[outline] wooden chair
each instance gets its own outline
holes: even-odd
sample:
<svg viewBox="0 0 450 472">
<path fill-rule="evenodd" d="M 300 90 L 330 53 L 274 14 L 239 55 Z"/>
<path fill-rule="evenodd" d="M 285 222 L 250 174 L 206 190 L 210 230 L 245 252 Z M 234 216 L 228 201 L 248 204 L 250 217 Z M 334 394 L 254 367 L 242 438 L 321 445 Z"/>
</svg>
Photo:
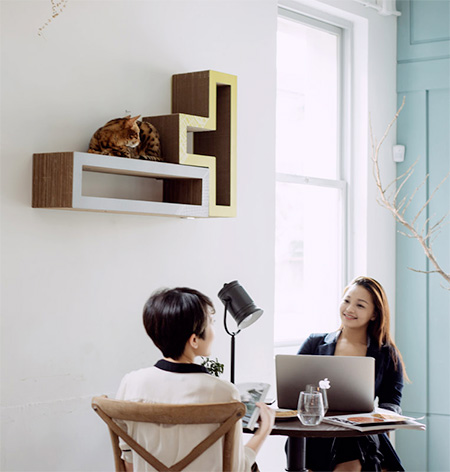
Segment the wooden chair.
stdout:
<svg viewBox="0 0 450 472">
<path fill-rule="evenodd" d="M 245 405 L 237 401 L 226 403 L 177 405 L 169 404 L 156 404 L 115 400 L 102 396 L 92 398 L 92 408 L 108 425 L 112 443 L 116 472 L 125 472 L 125 463 L 121 458 L 121 451 L 119 447 L 119 436 L 123 439 L 133 450 L 158 471 L 181 471 L 223 436 L 223 471 L 231 471 L 233 448 L 234 424 L 245 415 Z M 181 460 L 170 467 L 166 466 L 125 432 L 114 420 L 122 420 L 163 424 L 220 424 L 216 430 L 196 446 Z"/>
</svg>

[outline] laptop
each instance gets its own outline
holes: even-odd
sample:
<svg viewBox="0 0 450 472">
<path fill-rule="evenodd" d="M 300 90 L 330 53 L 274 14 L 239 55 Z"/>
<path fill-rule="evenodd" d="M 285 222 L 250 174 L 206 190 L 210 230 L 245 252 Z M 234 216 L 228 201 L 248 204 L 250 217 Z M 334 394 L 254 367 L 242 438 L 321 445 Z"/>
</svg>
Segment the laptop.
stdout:
<svg viewBox="0 0 450 472">
<path fill-rule="evenodd" d="M 304 390 L 307 384 L 318 385 L 319 381 L 327 378 L 330 382 L 330 387 L 327 392 L 329 411 L 361 412 L 360 413 L 372 411 L 374 407 L 375 389 L 375 359 L 371 357 L 343 356 L 297 355 L 275 355 L 276 372 L 277 398 L 279 408 L 296 410 L 300 391 Z"/>
</svg>

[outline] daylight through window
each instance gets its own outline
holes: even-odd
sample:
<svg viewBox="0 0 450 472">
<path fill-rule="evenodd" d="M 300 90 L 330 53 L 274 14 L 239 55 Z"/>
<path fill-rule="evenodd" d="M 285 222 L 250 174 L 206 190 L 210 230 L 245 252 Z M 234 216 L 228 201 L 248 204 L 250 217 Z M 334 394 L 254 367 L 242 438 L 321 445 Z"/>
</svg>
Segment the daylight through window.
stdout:
<svg viewBox="0 0 450 472">
<path fill-rule="evenodd" d="M 289 12 L 281 10 L 278 23 L 277 78 L 276 220 L 275 329 L 276 353 L 295 353 L 301 343 L 310 333 L 329 331 L 339 326 L 338 306 L 346 270 L 346 182 L 342 178 L 342 153 L 343 131 L 341 112 L 344 98 L 341 91 L 343 69 L 342 62 L 342 29 Z"/>
</svg>

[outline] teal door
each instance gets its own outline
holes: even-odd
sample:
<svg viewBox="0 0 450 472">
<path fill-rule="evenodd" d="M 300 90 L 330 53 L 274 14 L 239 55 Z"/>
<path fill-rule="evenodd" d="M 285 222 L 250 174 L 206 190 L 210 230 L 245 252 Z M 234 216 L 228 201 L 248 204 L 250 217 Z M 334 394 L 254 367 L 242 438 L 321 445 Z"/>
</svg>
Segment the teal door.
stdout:
<svg viewBox="0 0 450 472">
<path fill-rule="evenodd" d="M 396 341 L 403 355 L 409 377 L 413 383 L 405 385 L 402 405 L 404 413 L 415 417 L 425 416 L 426 432 L 402 431 L 396 432 L 396 448 L 407 471 L 450 471 L 450 291 L 443 287 L 445 280 L 436 273 L 425 274 L 412 271 L 408 268 L 424 271 L 434 270 L 417 241 L 397 234 L 396 285 Z M 412 219 L 425 204 L 435 188 L 450 169 L 450 0 L 397 0 L 397 8 L 401 13 L 398 24 L 398 104 L 406 96 L 406 103 L 398 121 L 397 142 L 406 146 L 405 162 L 398 164 L 397 175 L 401 174 L 419 157 L 414 174 L 404 187 L 403 194 L 410 195 L 420 186 L 406 214 Z M 447 179 L 418 219 L 425 231 L 450 211 L 450 179 Z M 444 271 L 450 274 L 450 225 L 447 224 L 433 243 L 433 252 Z M 427 174 L 430 178 L 420 187 Z"/>
</svg>

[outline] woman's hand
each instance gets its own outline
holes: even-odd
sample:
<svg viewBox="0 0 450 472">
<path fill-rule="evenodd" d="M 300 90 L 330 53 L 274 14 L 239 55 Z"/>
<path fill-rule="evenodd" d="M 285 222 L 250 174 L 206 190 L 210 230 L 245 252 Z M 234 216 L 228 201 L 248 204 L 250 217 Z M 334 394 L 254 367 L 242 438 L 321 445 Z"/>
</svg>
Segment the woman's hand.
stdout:
<svg viewBox="0 0 450 472">
<path fill-rule="evenodd" d="M 271 431 L 274 425 L 275 417 L 275 410 L 269 407 L 265 403 L 259 402 L 255 405 L 260 408 L 259 428 L 255 435 L 261 434 L 267 436 Z"/>
<path fill-rule="evenodd" d="M 255 433 L 247 443 L 246 446 L 252 449 L 257 453 L 260 449 L 263 443 L 267 437 L 270 433 L 273 427 L 275 419 L 275 411 L 263 403 L 259 402 L 255 405 L 260 408 L 259 427 Z"/>
</svg>

